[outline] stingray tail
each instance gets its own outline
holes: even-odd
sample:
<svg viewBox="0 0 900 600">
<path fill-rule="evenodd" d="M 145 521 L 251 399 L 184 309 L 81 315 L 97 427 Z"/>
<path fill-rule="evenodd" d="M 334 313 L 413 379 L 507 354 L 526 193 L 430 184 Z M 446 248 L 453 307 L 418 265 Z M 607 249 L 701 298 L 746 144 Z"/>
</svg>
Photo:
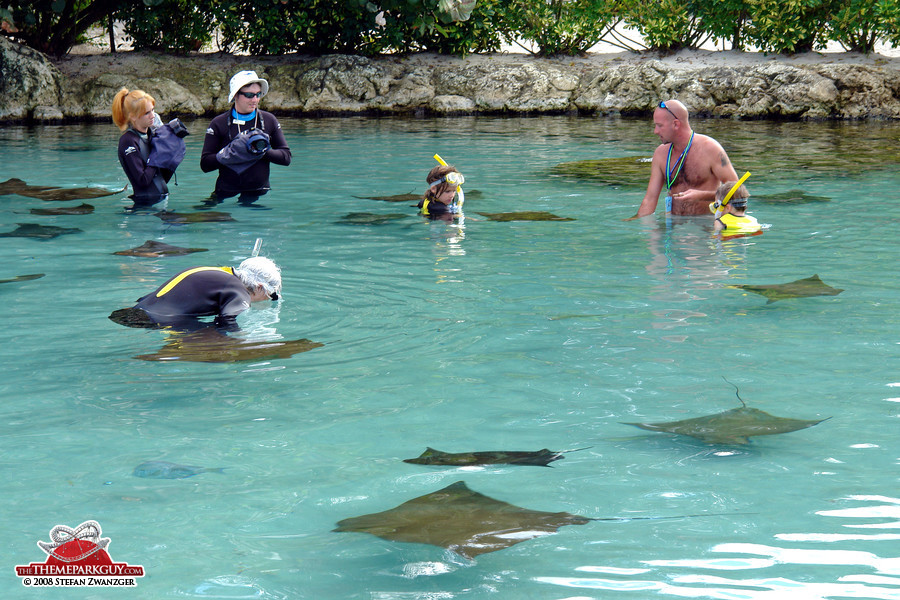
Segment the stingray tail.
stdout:
<svg viewBox="0 0 900 600">
<path fill-rule="evenodd" d="M 739 401 L 741 402 L 742 406 L 746 408 L 746 404 L 741 398 L 739 395 L 739 390 L 738 386 L 733 383 L 729 381 L 723 376 L 722 375 L 723 380 L 724 380 L 731 385 L 736 388 L 736 395 Z"/>
</svg>

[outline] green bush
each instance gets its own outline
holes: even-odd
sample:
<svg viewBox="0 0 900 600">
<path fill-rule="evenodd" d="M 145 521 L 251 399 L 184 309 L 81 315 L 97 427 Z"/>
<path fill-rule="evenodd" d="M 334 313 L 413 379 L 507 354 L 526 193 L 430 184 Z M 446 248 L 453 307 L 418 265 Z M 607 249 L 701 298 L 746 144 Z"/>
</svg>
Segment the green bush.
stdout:
<svg viewBox="0 0 900 600">
<path fill-rule="evenodd" d="M 624 6 L 622 0 L 510 0 L 503 10 L 507 27 L 506 37 L 509 42 L 520 40 L 534 44 L 540 55 L 582 55 L 599 42 L 621 21 L 618 15 Z"/>
<path fill-rule="evenodd" d="M 623 0 L 625 12 L 624 19 L 627 24 L 633 27 L 643 36 L 645 45 L 652 50 L 672 52 L 684 49 L 697 48 L 711 38 L 710 34 L 703 29 L 700 16 L 681 0 Z M 716 4 L 716 0 L 710 1 Z"/>
<path fill-rule="evenodd" d="M 900 4 L 895 0 L 842 0 L 834 9 L 829 22 L 830 28 L 829 38 L 840 43 L 846 50 L 862 52 L 867 54 L 873 51 L 876 42 L 881 39 L 896 45 L 900 37 Z"/>
<path fill-rule="evenodd" d="M 827 31 L 828 19 L 831 13 L 832 6 L 841 0 L 750 0 L 752 20 L 748 33 L 749 40 L 763 51 L 781 53 L 800 53 L 824 48 L 828 40 L 827 35 L 821 35 Z"/>
<path fill-rule="evenodd" d="M 207 16 L 213 11 L 213 0 L 143 0 L 143 2 L 129 3 L 117 13 L 117 17 L 123 22 L 125 31 L 135 50 L 149 49 L 177 54 L 184 54 L 190 51 L 196 51 L 211 40 L 212 35 Z"/>
</svg>

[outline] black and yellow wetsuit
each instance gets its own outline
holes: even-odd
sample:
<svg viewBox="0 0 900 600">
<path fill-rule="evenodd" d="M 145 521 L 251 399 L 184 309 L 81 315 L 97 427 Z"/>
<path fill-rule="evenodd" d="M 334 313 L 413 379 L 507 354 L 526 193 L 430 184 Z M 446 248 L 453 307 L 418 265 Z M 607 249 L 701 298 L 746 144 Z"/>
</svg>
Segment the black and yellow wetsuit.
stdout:
<svg viewBox="0 0 900 600">
<path fill-rule="evenodd" d="M 164 325 L 179 326 L 203 316 L 215 316 L 217 325 L 232 325 L 237 315 L 250 307 L 251 303 L 250 293 L 231 267 L 195 267 L 181 272 L 170 279 L 152 293 L 140 298 L 134 308 L 144 311 L 154 322 Z"/>
</svg>

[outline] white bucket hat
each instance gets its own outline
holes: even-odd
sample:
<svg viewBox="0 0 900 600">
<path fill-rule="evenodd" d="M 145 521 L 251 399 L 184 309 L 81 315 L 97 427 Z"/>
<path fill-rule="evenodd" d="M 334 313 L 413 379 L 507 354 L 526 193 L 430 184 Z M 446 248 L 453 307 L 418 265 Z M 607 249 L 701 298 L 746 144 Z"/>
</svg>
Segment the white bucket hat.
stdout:
<svg viewBox="0 0 900 600">
<path fill-rule="evenodd" d="M 259 77 L 255 71 L 240 71 L 231 78 L 230 83 L 230 91 L 228 99 L 229 104 L 233 101 L 234 97 L 241 88 L 253 83 L 258 83 L 261 87 L 262 96 L 266 95 L 270 86 L 267 81 Z"/>
</svg>

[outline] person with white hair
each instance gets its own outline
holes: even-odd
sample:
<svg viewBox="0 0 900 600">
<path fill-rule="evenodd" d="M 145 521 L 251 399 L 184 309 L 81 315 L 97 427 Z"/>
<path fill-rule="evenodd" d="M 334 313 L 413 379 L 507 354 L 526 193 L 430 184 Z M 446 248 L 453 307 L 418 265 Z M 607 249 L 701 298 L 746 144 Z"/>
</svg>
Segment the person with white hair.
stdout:
<svg viewBox="0 0 900 600">
<path fill-rule="evenodd" d="M 259 108 L 260 100 L 269 92 L 269 84 L 254 71 L 240 71 L 230 79 L 228 101 L 231 105 L 228 111 L 213 118 L 207 130 L 201 155 L 200 164 L 202 172 L 219 171 L 212 199 L 217 204 L 230 197 L 239 196 L 238 201 L 243 204 L 250 204 L 269 191 L 270 164 L 290 166 L 292 156 L 280 124 L 274 115 Z"/>
<path fill-rule="evenodd" d="M 137 304 L 133 308 L 114 311 L 109 318 L 123 325 L 138 327 L 171 327 L 175 329 L 193 329 L 208 325 L 199 321 L 199 317 L 215 316 L 214 324 L 225 329 L 235 329 L 237 315 L 250 308 L 251 303 L 268 300 L 279 300 L 282 288 L 280 268 L 269 258 L 256 256 L 245 260 L 237 267 L 195 267 L 184 270 L 169 279 L 153 292 L 138 299 Z"/>
</svg>

